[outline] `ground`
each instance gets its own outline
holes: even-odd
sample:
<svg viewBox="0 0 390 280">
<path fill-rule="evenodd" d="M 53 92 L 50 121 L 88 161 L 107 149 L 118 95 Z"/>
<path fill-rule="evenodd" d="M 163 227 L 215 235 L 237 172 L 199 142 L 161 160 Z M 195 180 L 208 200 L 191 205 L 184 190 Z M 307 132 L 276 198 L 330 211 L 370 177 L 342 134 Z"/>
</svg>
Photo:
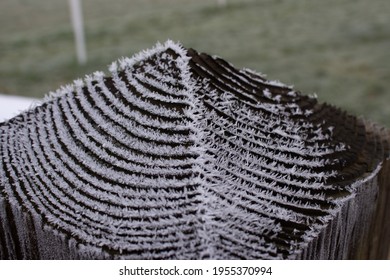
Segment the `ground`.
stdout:
<svg viewBox="0 0 390 280">
<path fill-rule="evenodd" d="M 70 24 L 68 1 L 60 0 L 2 0 L 0 4 L 0 92 L 41 98 L 45 93 L 86 74 L 99 70 L 105 71 L 110 62 L 122 56 L 129 56 L 145 48 L 151 47 L 158 41 L 164 41 L 168 38 L 182 42 L 184 46 L 220 56 L 237 66 L 251 68 L 267 74 L 270 79 L 277 79 L 288 84 L 294 84 L 296 89 L 308 94 L 317 93 L 320 101 L 325 101 L 390 127 L 390 57 L 388 53 L 390 46 L 390 0 L 335 0 L 321 1 L 299 0 L 294 1 L 252 0 L 227 0 L 227 6 L 219 6 L 217 0 L 141 0 L 125 1 L 83 0 L 89 62 L 84 66 L 77 65 L 74 50 L 72 28 Z"/>
</svg>

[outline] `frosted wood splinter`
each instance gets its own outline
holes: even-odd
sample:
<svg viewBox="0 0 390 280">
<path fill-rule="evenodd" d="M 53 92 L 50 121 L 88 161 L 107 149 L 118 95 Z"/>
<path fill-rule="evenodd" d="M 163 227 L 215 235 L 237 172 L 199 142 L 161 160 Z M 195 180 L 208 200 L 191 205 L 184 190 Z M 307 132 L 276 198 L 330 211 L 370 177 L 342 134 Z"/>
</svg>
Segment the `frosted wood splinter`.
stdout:
<svg viewBox="0 0 390 280">
<path fill-rule="evenodd" d="M 305 95 L 277 81 L 267 80 L 263 75 L 247 69 L 237 69 L 222 59 L 188 49 L 170 41 L 131 57 L 118 60 L 110 66 L 108 74 L 97 72 L 49 94 L 43 103 L 0 125 L 0 259 L 357 259 L 388 258 L 390 237 L 389 188 L 389 131 L 329 105 L 318 103 L 315 97 Z"/>
</svg>

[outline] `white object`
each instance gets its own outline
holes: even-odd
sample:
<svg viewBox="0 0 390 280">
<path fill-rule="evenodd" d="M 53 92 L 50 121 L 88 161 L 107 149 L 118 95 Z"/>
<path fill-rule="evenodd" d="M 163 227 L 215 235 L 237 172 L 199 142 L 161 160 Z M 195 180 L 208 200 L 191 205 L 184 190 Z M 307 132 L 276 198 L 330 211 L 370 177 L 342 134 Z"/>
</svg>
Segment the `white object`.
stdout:
<svg viewBox="0 0 390 280">
<path fill-rule="evenodd" d="M 2 122 L 13 117 L 17 115 L 23 111 L 27 110 L 32 107 L 34 103 L 38 102 L 38 99 L 35 99 L 17 96 L 12 96 L 0 95 L 0 122 Z"/>
<path fill-rule="evenodd" d="M 76 48 L 77 56 L 79 64 L 85 64 L 87 60 L 86 45 L 85 41 L 84 28 L 83 22 L 82 11 L 80 0 L 69 0 L 70 10 L 71 14 L 71 18 L 74 32 Z"/>
</svg>

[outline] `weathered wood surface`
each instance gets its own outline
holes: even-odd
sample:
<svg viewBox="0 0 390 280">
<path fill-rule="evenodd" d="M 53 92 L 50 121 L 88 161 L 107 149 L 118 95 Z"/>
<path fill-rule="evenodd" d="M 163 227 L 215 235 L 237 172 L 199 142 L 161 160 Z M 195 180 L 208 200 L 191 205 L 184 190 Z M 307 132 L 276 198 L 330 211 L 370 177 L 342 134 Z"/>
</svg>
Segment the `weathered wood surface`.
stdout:
<svg viewBox="0 0 390 280">
<path fill-rule="evenodd" d="M 319 104 L 314 97 L 306 96 L 279 82 L 266 80 L 262 75 L 246 69 L 236 69 L 222 59 L 188 50 L 175 43 L 168 42 L 128 59 L 123 59 L 111 65 L 109 74 L 96 73 L 60 90 L 41 105 L 0 125 L 0 258 L 5 259 L 208 259 L 314 259 L 387 258 L 389 251 L 389 191 L 388 132 L 327 104 Z"/>
</svg>

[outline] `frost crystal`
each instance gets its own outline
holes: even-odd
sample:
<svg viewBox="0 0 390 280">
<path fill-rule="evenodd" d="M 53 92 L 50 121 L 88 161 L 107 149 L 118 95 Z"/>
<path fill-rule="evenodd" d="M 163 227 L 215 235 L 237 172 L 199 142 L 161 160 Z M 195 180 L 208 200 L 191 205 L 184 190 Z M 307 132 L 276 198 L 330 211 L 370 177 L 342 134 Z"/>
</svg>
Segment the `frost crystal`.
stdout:
<svg viewBox="0 0 390 280">
<path fill-rule="evenodd" d="M 0 216 L 4 239 L 0 244 L 0 257 L 5 258 L 89 258 L 194 259 L 198 258 L 225 259 L 233 258 L 270 259 L 303 258 L 315 240 L 322 240 L 318 257 L 329 256 L 330 245 L 321 239 L 325 227 L 342 219 L 340 214 L 368 180 L 378 172 L 378 157 L 364 145 L 366 138 L 355 142 L 345 131 L 356 129 L 355 136 L 364 137 L 364 128 L 359 121 L 330 106 L 318 104 L 315 97 L 308 97 L 277 81 L 267 81 L 265 76 L 247 69 L 239 70 L 220 58 L 185 49 L 179 44 L 169 41 L 129 58 L 123 58 L 109 65 L 109 74 L 97 72 L 49 94 L 43 104 L 0 125 Z M 365 165 L 355 161 L 371 154 Z M 353 219 L 359 219 L 360 208 L 350 214 Z M 344 230 L 350 230 L 355 224 L 349 224 Z M 345 236 L 342 242 L 347 243 L 349 237 Z"/>
</svg>

